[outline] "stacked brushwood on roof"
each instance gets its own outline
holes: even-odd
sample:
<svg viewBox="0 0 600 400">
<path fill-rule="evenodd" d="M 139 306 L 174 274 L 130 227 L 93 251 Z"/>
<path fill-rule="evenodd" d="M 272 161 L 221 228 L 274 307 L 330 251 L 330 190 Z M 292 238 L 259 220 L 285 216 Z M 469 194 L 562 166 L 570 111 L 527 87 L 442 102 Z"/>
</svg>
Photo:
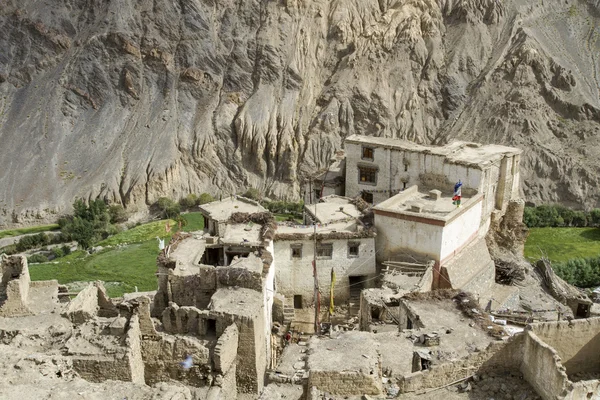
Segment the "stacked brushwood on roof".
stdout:
<svg viewBox="0 0 600 400">
<path fill-rule="evenodd" d="M 525 279 L 525 271 L 523 267 L 517 263 L 513 262 L 509 260 L 501 259 L 495 259 L 495 281 L 498 283 L 508 285 L 512 285 L 517 282 L 521 281 Z"/>
<path fill-rule="evenodd" d="M 270 212 L 246 213 L 241 212 L 237 212 L 232 214 L 228 221 L 231 223 L 243 224 L 251 222 L 258 224 L 262 226 L 260 234 L 262 240 L 272 240 L 275 235 L 276 226 L 276 222 L 273 216 Z"/>
<path fill-rule="evenodd" d="M 336 232 L 317 233 L 317 240 L 319 241 L 323 240 L 346 239 L 358 239 L 375 237 L 376 233 L 374 228 L 370 228 L 361 230 L 353 232 L 348 231 Z M 315 234 L 311 233 L 305 233 L 300 232 L 296 233 L 277 233 L 273 236 L 275 240 L 291 241 L 298 240 L 313 240 Z"/>
</svg>

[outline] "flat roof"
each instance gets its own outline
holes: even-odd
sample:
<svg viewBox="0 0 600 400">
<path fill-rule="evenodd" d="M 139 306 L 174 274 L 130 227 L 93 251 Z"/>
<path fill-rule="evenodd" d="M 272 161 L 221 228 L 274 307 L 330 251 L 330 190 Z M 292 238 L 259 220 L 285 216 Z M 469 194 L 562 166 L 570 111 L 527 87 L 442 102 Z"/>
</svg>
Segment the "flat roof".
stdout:
<svg viewBox="0 0 600 400">
<path fill-rule="evenodd" d="M 305 209 L 322 224 L 326 224 L 341 221 L 353 221 L 360 217 L 362 214 L 351 201 L 349 198 L 335 195 L 332 195 L 323 197 L 319 203 L 306 205 Z"/>
<path fill-rule="evenodd" d="M 216 201 L 199 206 L 200 210 L 206 214 L 211 218 L 220 222 L 229 220 L 229 219 L 233 213 L 239 212 L 251 214 L 261 212 L 266 212 L 267 210 L 258 203 L 252 200 L 239 196 L 232 196 L 222 200 Z"/>
<path fill-rule="evenodd" d="M 350 221 L 346 222 L 337 222 L 324 225 L 317 225 L 317 234 L 323 234 L 339 232 L 356 232 L 359 228 L 358 223 L 354 221 Z M 314 233 L 314 229 L 313 225 L 298 225 L 282 224 L 277 226 L 277 234 L 304 234 L 309 235 Z"/>
<path fill-rule="evenodd" d="M 262 313 L 263 303 L 263 293 L 251 289 L 243 288 L 228 287 L 219 289 L 213 294 L 208 308 L 213 311 L 250 317 L 254 317 Z"/>
<path fill-rule="evenodd" d="M 415 152 L 445 156 L 448 162 L 458 164 L 473 165 L 485 167 L 504 157 L 506 155 L 513 155 L 522 154 L 522 149 L 494 144 L 485 145 L 471 142 L 459 141 L 455 141 L 443 146 L 427 146 L 400 139 L 358 135 L 356 134 L 347 137 L 344 142 L 347 143 L 389 148 L 405 151 Z"/>
<path fill-rule="evenodd" d="M 258 246 L 262 244 L 260 232 L 262 227 L 261 225 L 250 222 L 246 224 L 226 224 L 224 232 L 222 236 L 221 241 L 223 244 L 249 246 Z"/>
<path fill-rule="evenodd" d="M 478 202 L 482 199 L 483 194 L 478 194 L 472 197 L 468 197 L 462 196 L 460 208 L 453 204 L 452 195 L 445 195 L 440 192 L 438 198 L 432 194 L 430 190 L 421 192 L 416 184 L 397 194 L 373 207 L 374 212 L 387 212 L 431 219 L 436 219 L 442 222 L 447 222 L 461 214 Z"/>
</svg>

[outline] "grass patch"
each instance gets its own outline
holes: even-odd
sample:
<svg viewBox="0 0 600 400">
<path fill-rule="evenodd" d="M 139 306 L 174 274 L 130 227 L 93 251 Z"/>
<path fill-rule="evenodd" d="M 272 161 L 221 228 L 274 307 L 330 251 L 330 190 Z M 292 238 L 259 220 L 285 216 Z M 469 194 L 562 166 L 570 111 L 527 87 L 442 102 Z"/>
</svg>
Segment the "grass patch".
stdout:
<svg viewBox="0 0 600 400">
<path fill-rule="evenodd" d="M 49 224 L 51 225 L 46 225 L 27 227 L 0 231 L 0 239 L 4 238 L 17 236 L 27 234 L 32 234 L 50 231 L 58 230 L 59 228 L 58 224 Z"/>
<path fill-rule="evenodd" d="M 596 257 L 600 254 L 600 228 L 577 228 L 565 227 L 557 228 L 546 227 L 542 228 L 530 228 L 530 233 L 526 243 L 524 253 L 526 258 L 531 261 L 535 261 L 542 257 L 542 252 L 548 257 L 551 262 L 565 262 L 570 259 Z"/>
<path fill-rule="evenodd" d="M 133 228 L 123 231 L 100 242 L 96 245 L 103 246 L 112 246 L 125 243 L 129 244 L 132 243 L 138 243 L 153 239 L 156 241 L 156 237 L 160 237 L 163 238 L 171 235 L 165 231 L 165 227 L 167 220 L 161 220 L 137 226 Z M 172 228 L 176 229 L 177 225 L 175 221 L 171 220 L 170 224 Z"/>
<path fill-rule="evenodd" d="M 201 212 L 189 212 L 191 213 L 182 214 L 182 218 L 183 217 L 187 223 L 186 225 L 182 227 L 182 231 L 189 232 L 201 230 L 204 228 L 204 220 L 203 216 Z"/>
<path fill-rule="evenodd" d="M 134 292 L 137 285 L 138 291 L 151 291 L 157 289 L 156 266 L 156 259 L 159 252 L 156 237 L 165 238 L 165 243 L 169 241 L 173 232 L 169 233 L 165 232 L 166 219 L 141 225 L 119 233 L 99 243 L 98 246 L 123 246 L 106 248 L 99 252 L 89 255 L 84 251 L 77 251 L 67 256 L 57 259 L 56 263 L 33 264 L 29 266 L 30 275 L 32 280 L 45 280 L 56 279 L 62 284 L 81 281 L 94 281 L 99 280 L 107 282 L 106 287 L 109 296 L 118 297 L 128 292 Z M 187 220 L 187 225 L 183 227 L 183 231 L 203 230 L 203 219 L 201 213 L 189 213 L 182 216 Z M 170 223 L 173 231 L 177 231 L 177 223 L 171 219 Z"/>
<path fill-rule="evenodd" d="M 274 213 L 276 214 L 273 214 L 276 221 L 279 222 L 283 222 L 292 220 L 296 223 L 301 224 L 303 223 L 302 219 L 298 218 L 296 218 L 294 214 Z"/>
<path fill-rule="evenodd" d="M 156 259 L 159 251 L 156 240 L 150 240 L 141 243 L 137 243 L 122 247 L 110 248 L 94 254 L 86 256 L 86 252 L 78 251 L 60 259 L 57 264 L 51 263 L 29 265 L 31 280 L 42 280 L 57 279 L 62 285 L 78 281 L 92 281 L 101 280 L 107 282 L 120 282 L 120 285 L 107 285 L 108 296 L 115 297 L 122 296 L 123 293 L 135 291 L 135 286 L 141 291 L 147 291 L 156 290 L 157 286 L 156 271 Z"/>
</svg>

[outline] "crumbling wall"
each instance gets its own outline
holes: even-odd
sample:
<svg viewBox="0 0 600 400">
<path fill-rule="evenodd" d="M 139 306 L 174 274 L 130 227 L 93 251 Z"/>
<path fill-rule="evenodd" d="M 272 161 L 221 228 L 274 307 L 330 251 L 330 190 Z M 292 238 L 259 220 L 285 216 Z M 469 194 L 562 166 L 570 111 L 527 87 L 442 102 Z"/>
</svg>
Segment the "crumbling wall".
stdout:
<svg viewBox="0 0 600 400">
<path fill-rule="evenodd" d="M 144 374 L 144 366 L 141 348 L 141 338 L 140 321 L 138 316 L 134 315 L 129 322 L 129 327 L 126 338 L 127 354 L 129 361 L 129 367 L 131 371 L 131 382 L 142 384 L 145 383 Z"/>
<path fill-rule="evenodd" d="M 225 266 L 215 268 L 217 284 L 217 288 L 226 287 L 234 287 L 234 286 L 251 289 L 258 291 L 262 291 L 262 272 L 251 271 L 242 267 L 237 267 Z"/>
<path fill-rule="evenodd" d="M 0 267 L 1 280 L 0 281 L 0 316 L 14 317 L 33 314 L 28 306 L 28 302 L 30 278 L 26 258 L 23 256 L 8 256 L 2 255 Z"/>
<path fill-rule="evenodd" d="M 600 355 L 600 318 L 591 318 L 569 321 L 562 321 L 532 324 L 531 329 L 544 343 L 550 346 L 557 352 L 561 359 L 562 364 L 566 369 L 567 374 L 571 375 L 584 372 L 590 372 L 597 373 L 600 377 L 600 357 L 591 355 Z"/>
<path fill-rule="evenodd" d="M 86 288 L 79 292 L 75 298 L 68 305 L 66 310 L 62 314 L 62 316 L 77 324 L 83 323 L 96 316 L 99 308 L 98 301 L 98 288 L 93 284 L 89 284 Z"/>
<path fill-rule="evenodd" d="M 315 386 L 322 391 L 341 396 L 362 394 L 373 395 L 379 395 L 381 392 L 381 376 L 376 374 L 371 375 L 365 372 L 357 371 L 313 371 L 311 370 L 309 374 L 309 387 Z"/>
<path fill-rule="evenodd" d="M 266 335 L 263 318 L 264 314 L 262 310 L 254 319 L 246 317 L 236 317 L 235 321 L 239 331 L 238 354 L 237 371 L 236 375 L 238 388 L 240 392 L 247 393 L 260 393 L 263 387 L 265 370 L 267 366 Z"/>
<path fill-rule="evenodd" d="M 182 276 L 172 274 L 168 276 L 168 280 L 167 289 L 169 302 L 174 302 L 181 306 L 193 306 L 199 309 L 205 309 L 210 302 L 210 299 L 216 290 L 216 271 L 214 267 L 200 267 L 196 274 Z M 162 289 L 159 286 L 159 291 Z"/>
<path fill-rule="evenodd" d="M 506 342 L 491 342 L 486 349 L 482 351 L 473 353 L 466 357 L 456 361 L 440 364 L 433 365 L 428 369 L 411 373 L 400 378 L 398 382 L 401 393 L 420 391 L 418 390 L 443 386 L 461 379 L 471 376 L 476 373 L 481 373 L 487 371 L 514 371 L 519 369 L 521 363 L 520 354 L 520 349 L 523 343 L 523 338 L 517 336 Z"/>
<path fill-rule="evenodd" d="M 522 348 L 522 362 L 521 371 L 525 378 L 542 398 L 547 399 L 561 398 L 560 396 L 567 392 L 568 378 L 564 368 L 560 362 L 560 358 L 556 351 L 544 342 L 533 332 L 527 331 L 525 334 L 524 346 Z"/>
<path fill-rule="evenodd" d="M 192 336 L 177 336 L 161 334 L 157 340 L 142 340 L 142 355 L 144 363 L 144 373 L 146 384 L 151 385 L 160 382 L 175 380 L 183 382 L 184 384 L 196 387 L 202 387 L 210 384 L 208 378 L 212 370 L 212 363 L 210 357 L 210 350 L 206 342 Z M 184 360 L 190 354 L 193 360 L 193 367 L 187 370 L 182 369 L 179 363 Z"/>
<path fill-rule="evenodd" d="M 231 367 L 235 365 L 237 354 L 239 332 L 235 324 L 231 324 L 223 333 L 218 340 L 214 350 L 214 365 L 216 370 L 220 372 L 227 372 Z"/>
</svg>

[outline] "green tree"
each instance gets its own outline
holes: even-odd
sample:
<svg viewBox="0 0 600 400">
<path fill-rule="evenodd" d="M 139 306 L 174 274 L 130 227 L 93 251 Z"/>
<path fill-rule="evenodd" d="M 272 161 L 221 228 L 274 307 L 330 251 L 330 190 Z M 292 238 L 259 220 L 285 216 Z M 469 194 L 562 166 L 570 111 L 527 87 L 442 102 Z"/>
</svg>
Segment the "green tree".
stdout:
<svg viewBox="0 0 600 400">
<path fill-rule="evenodd" d="M 180 205 L 172 200 L 166 197 L 162 197 L 158 199 L 157 204 L 158 208 L 162 211 L 163 217 L 168 218 L 173 218 L 177 217 L 180 213 Z"/>
<path fill-rule="evenodd" d="M 258 189 L 250 187 L 243 195 L 243 197 L 257 201 L 259 201 L 261 197 L 261 193 L 258 190 Z"/>
<path fill-rule="evenodd" d="M 116 223 L 122 223 L 127 221 L 128 220 L 128 216 L 126 211 L 124 207 L 120 204 L 114 204 L 109 207 L 110 222 L 113 224 Z"/>
<path fill-rule="evenodd" d="M 198 197 L 197 204 L 200 205 L 208 203 L 215 201 L 215 199 L 211 194 L 207 193 L 203 193 Z"/>
<path fill-rule="evenodd" d="M 181 206 L 187 209 L 194 208 L 192 207 L 196 206 L 198 200 L 198 196 L 197 195 L 192 193 L 193 194 L 188 194 L 186 197 L 181 199 L 180 202 Z"/>
</svg>

